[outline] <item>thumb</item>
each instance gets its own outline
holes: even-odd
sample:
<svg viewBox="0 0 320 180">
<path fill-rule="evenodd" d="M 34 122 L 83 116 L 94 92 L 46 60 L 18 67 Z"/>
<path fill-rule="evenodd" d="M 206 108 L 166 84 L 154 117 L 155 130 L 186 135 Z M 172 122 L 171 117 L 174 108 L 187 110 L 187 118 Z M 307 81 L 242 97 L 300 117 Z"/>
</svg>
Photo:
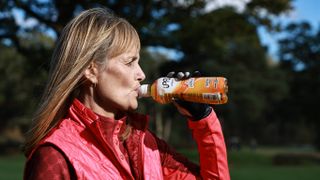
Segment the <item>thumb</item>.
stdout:
<svg viewBox="0 0 320 180">
<path fill-rule="evenodd" d="M 175 101 L 172 102 L 179 112 L 181 114 L 187 117 L 190 117 L 191 119 L 192 116 L 189 111 L 184 108 L 181 106 Z"/>
</svg>

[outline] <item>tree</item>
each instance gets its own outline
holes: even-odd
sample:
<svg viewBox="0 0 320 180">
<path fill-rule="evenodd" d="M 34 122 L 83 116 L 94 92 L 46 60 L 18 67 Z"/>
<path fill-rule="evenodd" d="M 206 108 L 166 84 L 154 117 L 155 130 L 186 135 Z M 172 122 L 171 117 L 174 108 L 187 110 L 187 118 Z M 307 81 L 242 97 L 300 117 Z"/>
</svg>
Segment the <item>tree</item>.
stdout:
<svg viewBox="0 0 320 180">
<path fill-rule="evenodd" d="M 185 54 L 179 62 L 168 62 L 164 64 L 161 71 L 166 72 L 174 70 L 188 71 L 199 70 L 205 75 L 210 76 L 222 76 L 227 77 L 229 84 L 229 102 L 225 105 L 215 106 L 219 113 L 220 119 L 223 119 L 226 136 L 238 136 L 247 141 L 254 137 L 260 140 L 270 138 L 262 133 L 265 126 L 269 121 L 270 114 L 274 113 L 273 104 L 283 99 L 287 92 L 287 86 L 285 76 L 277 66 L 272 66 L 268 65 L 268 57 L 266 52 L 266 48 L 261 45 L 257 32 L 257 25 L 251 21 L 252 17 L 249 13 L 240 13 L 231 7 L 226 7 L 188 19 L 181 24 L 181 31 L 176 32 L 177 41 L 181 43 L 178 49 Z"/>
<path fill-rule="evenodd" d="M 0 92 L 0 112 L 2 119 L 0 122 L 2 129 L 8 124 L 20 123 L 25 124 L 26 118 L 31 116 L 37 103 L 41 91 L 44 86 L 44 80 L 47 74 L 47 69 L 46 62 L 42 61 L 44 57 L 50 57 L 48 54 L 53 44 L 53 40 L 45 36 L 37 34 L 33 34 L 31 40 L 27 37 L 21 37 L 21 47 L 30 49 L 30 52 L 27 52 L 32 59 L 28 59 L 17 51 L 17 49 L 4 45 L 0 44 L 1 55 L 0 58 L 0 68 L 3 73 L 1 77 Z M 48 45 L 48 46 L 39 47 L 36 45 L 40 42 Z M 39 64 L 36 66 L 33 64 Z"/>
<path fill-rule="evenodd" d="M 25 59 L 24 66 L 31 73 L 27 76 L 37 82 L 44 82 L 52 46 L 44 39 L 38 40 L 32 35 L 37 34 L 41 37 L 50 37 L 47 32 L 53 32 L 53 37 L 58 37 L 61 30 L 70 19 L 82 10 L 103 5 L 111 9 L 120 16 L 125 18 L 135 26 L 140 35 L 143 48 L 152 47 L 162 47 L 172 49 L 182 54 L 180 61 L 163 61 L 154 67 L 149 64 L 147 69 L 156 69 L 147 75 L 153 74 L 153 80 L 173 70 L 201 70 L 205 75 L 224 76 L 229 79 L 230 91 L 229 95 L 230 99 L 228 105 L 216 107 L 225 123 L 226 135 L 238 134 L 247 138 L 252 135 L 254 130 L 257 135 L 267 120 L 266 115 L 271 113 L 270 106 L 281 98 L 282 94 L 286 92 L 282 81 L 281 74 L 276 67 L 269 67 L 266 62 L 266 49 L 261 45 L 257 33 L 257 27 L 265 26 L 272 30 L 277 30 L 277 25 L 272 24 L 271 15 L 278 15 L 282 12 L 290 9 L 291 0 L 272 1 L 262 0 L 253 0 L 248 3 L 245 11 L 240 12 L 230 7 L 222 8 L 211 11 L 204 11 L 206 1 L 174 1 L 170 0 L 156 1 L 129 0 L 119 1 L 82 0 L 50 1 L 34 0 L 30 1 L 18 0 L 0 1 L 0 37 L 1 43 L 13 48 Z M 36 22 L 29 26 L 18 24 L 14 17 L 18 14 L 29 20 Z M 181 118 L 169 105 L 162 110 L 173 118 Z M 33 97 L 40 90 L 33 84 L 24 87 L 33 89 L 28 93 L 27 97 Z M 38 66 L 42 64 L 40 77 L 32 75 L 33 68 Z M 31 46 L 25 44 L 25 39 L 35 43 Z M 4 118 L 8 122 L 11 118 Z M 262 15 L 261 10 L 267 13 Z M 181 123 L 176 120 L 172 123 Z"/>
<path fill-rule="evenodd" d="M 280 105 L 282 118 L 284 119 L 285 123 L 296 124 L 307 123 L 307 126 L 311 127 L 315 127 L 314 130 L 316 134 L 313 140 L 318 148 L 320 149 L 320 132 L 316 129 L 320 128 L 320 122 L 319 124 L 320 114 L 318 109 L 319 105 L 320 96 L 318 92 L 320 92 L 320 78 L 319 74 L 320 70 L 320 29 L 316 30 L 312 29 L 309 23 L 305 22 L 295 23 L 289 24 L 286 28 L 286 36 L 280 40 L 280 53 L 281 67 L 287 72 L 288 80 L 290 87 L 290 94 Z M 301 127 L 297 126 L 295 132 L 298 132 Z M 294 137 L 294 132 L 290 135 Z"/>
<path fill-rule="evenodd" d="M 7 1 L 0 1 L 0 38 L 1 44 L 5 44 L 6 48 L 12 55 L 16 54 L 20 57 L 15 60 L 15 57 L 9 58 L 3 55 L 2 67 L 6 69 L 5 64 L 11 59 L 10 64 L 19 64 L 19 71 L 17 67 L 15 71 L 21 73 L 13 82 L 8 78 L 4 78 L 1 84 L 4 89 L 1 94 L 3 100 L 2 107 L 2 122 L 3 126 L 13 119 L 19 118 L 26 119 L 30 118 L 31 113 L 29 111 L 35 107 L 34 103 L 38 99 L 45 80 L 54 40 L 50 37 L 57 37 L 67 22 L 82 10 L 103 5 L 113 10 L 119 15 L 128 19 L 136 27 L 140 34 L 143 44 L 158 44 L 161 38 L 165 44 L 165 39 L 169 40 L 165 31 L 170 17 L 176 17 L 176 13 L 182 16 L 182 13 L 187 13 L 189 9 L 196 8 L 198 3 L 191 4 L 185 7 L 174 1 L 84 1 L 80 0 L 76 1 L 48 1 L 42 1 L 34 0 L 30 1 L 18 0 L 9 0 Z M 17 97 L 24 96 L 26 102 L 20 101 L 19 107 L 16 101 L 10 98 L 15 93 Z M 23 24 L 18 21 L 19 17 L 33 23 L 29 24 Z M 18 91 L 10 91 L 8 87 L 11 87 Z M 14 103 L 15 107 L 7 106 Z M 14 83 L 14 87 L 8 85 Z M 15 114 L 13 111 L 21 112 Z M 18 89 L 25 89 L 19 92 Z M 19 58 L 24 59 L 19 62 Z M 31 108 L 26 111 L 27 107 Z"/>
</svg>

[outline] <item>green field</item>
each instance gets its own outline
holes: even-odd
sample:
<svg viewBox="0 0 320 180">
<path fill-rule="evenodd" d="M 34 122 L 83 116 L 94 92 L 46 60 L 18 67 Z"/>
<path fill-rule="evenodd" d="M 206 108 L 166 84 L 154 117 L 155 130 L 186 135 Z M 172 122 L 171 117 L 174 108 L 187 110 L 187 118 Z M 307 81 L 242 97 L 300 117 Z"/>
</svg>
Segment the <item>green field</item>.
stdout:
<svg viewBox="0 0 320 180">
<path fill-rule="evenodd" d="M 229 152 L 229 155 L 228 155 L 230 171 L 232 180 L 318 180 L 320 176 L 320 164 L 316 164 L 312 162 L 308 161 L 298 165 L 273 165 L 272 160 L 273 156 L 278 153 L 283 153 L 293 151 L 289 149 L 284 150 L 282 149 L 263 149 L 252 151 L 246 149 L 239 152 Z"/>
<path fill-rule="evenodd" d="M 232 180 L 318 180 L 320 176 L 320 164 L 316 164 L 307 160 L 303 164 L 297 165 L 273 165 L 272 160 L 275 154 L 282 153 L 314 153 L 313 150 L 307 149 L 285 148 L 264 148 L 258 149 L 254 151 L 247 148 L 245 148 L 239 151 L 234 151 L 228 152 L 228 159 L 231 177 Z M 198 161 L 197 152 L 184 150 L 179 151 L 185 155 L 189 157 L 194 161 Z"/>
<path fill-rule="evenodd" d="M 0 156 L 0 179 L 3 180 L 15 180 L 22 179 L 23 175 L 24 162 L 25 160 L 24 156 L 22 154 L 20 155 L 16 155 Z"/>
<path fill-rule="evenodd" d="M 315 180 L 319 179 L 320 175 L 320 165 L 315 163 L 305 162 L 304 164 L 296 165 L 286 165 L 276 166 L 272 164 L 272 157 L 277 153 L 281 152 L 285 152 L 296 151 L 294 150 L 286 149 L 266 148 L 255 150 L 254 152 L 248 149 L 244 149 L 240 151 L 233 151 L 228 153 L 228 158 L 231 176 L 232 180 L 303 180 L 301 179 L 310 180 Z M 18 179 L 22 179 L 23 168 L 25 159 L 23 155 L 11 155 L 9 156 L 0 156 L 0 179 L 11 180 Z M 180 152 L 186 155 L 194 161 L 197 161 L 197 152 L 186 150 L 181 150 Z"/>
</svg>

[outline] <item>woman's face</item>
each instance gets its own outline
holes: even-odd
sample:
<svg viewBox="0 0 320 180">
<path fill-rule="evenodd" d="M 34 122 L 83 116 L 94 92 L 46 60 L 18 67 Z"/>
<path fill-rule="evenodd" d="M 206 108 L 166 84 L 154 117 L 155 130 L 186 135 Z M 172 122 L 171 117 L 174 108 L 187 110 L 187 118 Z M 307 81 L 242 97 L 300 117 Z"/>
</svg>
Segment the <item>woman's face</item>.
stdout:
<svg viewBox="0 0 320 180">
<path fill-rule="evenodd" d="M 97 97 L 96 100 L 100 106 L 114 113 L 133 110 L 138 107 L 137 96 L 138 98 L 138 89 L 140 86 L 140 82 L 145 79 L 145 75 L 141 68 L 139 64 L 139 51 L 133 48 L 113 58 L 106 60 L 106 64 L 103 69 L 100 69 L 97 77 L 97 81 L 95 93 Z"/>
</svg>

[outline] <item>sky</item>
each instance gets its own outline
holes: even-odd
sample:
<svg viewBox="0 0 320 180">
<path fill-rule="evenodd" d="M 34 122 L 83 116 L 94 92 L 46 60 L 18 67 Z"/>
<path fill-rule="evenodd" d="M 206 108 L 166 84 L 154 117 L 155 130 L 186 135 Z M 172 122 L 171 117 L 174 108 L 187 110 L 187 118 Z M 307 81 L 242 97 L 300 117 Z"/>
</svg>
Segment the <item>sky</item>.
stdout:
<svg viewBox="0 0 320 180">
<path fill-rule="evenodd" d="M 294 10 L 288 14 L 276 19 L 276 21 L 279 21 L 285 24 L 287 24 L 291 22 L 297 22 L 306 21 L 310 23 L 314 29 L 316 29 L 320 28 L 320 12 L 319 14 L 320 6 L 320 1 L 318 0 L 294 0 L 293 2 L 293 6 Z M 277 41 L 279 39 L 280 35 L 267 33 L 265 29 L 260 28 L 259 31 L 261 42 L 269 47 L 269 53 L 272 58 L 276 60 L 277 60 L 277 52 L 278 48 Z"/>
</svg>

